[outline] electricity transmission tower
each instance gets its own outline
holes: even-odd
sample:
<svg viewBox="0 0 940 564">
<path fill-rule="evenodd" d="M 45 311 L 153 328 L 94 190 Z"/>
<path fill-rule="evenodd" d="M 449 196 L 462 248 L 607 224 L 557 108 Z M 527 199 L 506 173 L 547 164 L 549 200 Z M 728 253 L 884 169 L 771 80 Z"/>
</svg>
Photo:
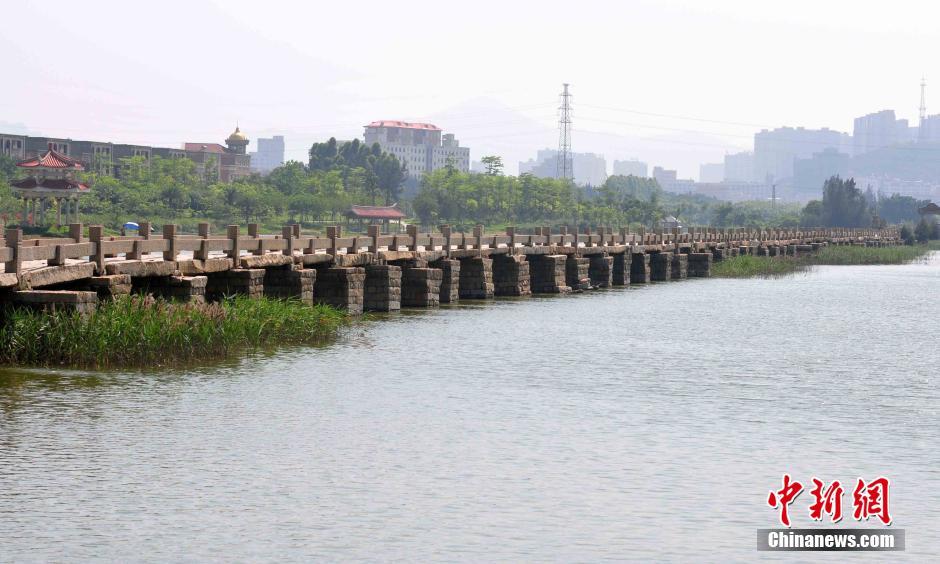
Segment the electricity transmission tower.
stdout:
<svg viewBox="0 0 940 564">
<path fill-rule="evenodd" d="M 571 96 L 568 83 L 563 83 L 564 90 L 561 94 L 561 101 L 559 123 L 559 144 L 556 165 L 556 178 L 568 180 L 573 178 L 571 147 Z"/>
</svg>

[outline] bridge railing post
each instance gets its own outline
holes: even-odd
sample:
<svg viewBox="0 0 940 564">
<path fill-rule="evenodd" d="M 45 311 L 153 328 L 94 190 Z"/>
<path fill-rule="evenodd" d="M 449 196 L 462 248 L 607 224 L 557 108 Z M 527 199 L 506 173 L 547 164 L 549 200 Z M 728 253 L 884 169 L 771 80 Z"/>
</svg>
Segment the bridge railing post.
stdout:
<svg viewBox="0 0 940 564">
<path fill-rule="evenodd" d="M 509 238 L 508 248 L 510 249 L 509 253 L 512 255 L 516 254 L 516 231 L 514 226 L 506 226 L 506 233 Z"/>
<path fill-rule="evenodd" d="M 163 227 L 163 236 L 164 240 L 168 241 L 168 249 L 163 254 L 163 259 L 166 261 L 176 261 L 177 257 L 177 226 L 173 224 L 165 224 Z"/>
<path fill-rule="evenodd" d="M 233 268 L 237 268 L 239 260 L 240 254 L 239 242 L 240 230 L 238 225 L 227 225 L 227 237 L 230 241 L 231 249 L 226 251 L 226 255 L 233 260 Z"/>
<path fill-rule="evenodd" d="M 206 222 L 202 222 L 198 224 L 198 235 L 202 239 L 199 249 L 194 252 L 194 258 L 198 260 L 207 260 L 209 257 L 209 247 L 207 239 L 210 237 L 210 224 Z"/>
<path fill-rule="evenodd" d="M 473 229 L 473 234 L 475 242 L 474 244 L 474 248 L 480 251 L 480 256 L 482 257 L 484 227 L 483 224 L 477 224 Z"/>
<path fill-rule="evenodd" d="M 378 253 L 378 241 L 380 226 L 375 224 L 370 224 L 367 228 L 367 235 L 370 239 L 369 250 L 370 253 Z"/>
<path fill-rule="evenodd" d="M 328 252 L 331 256 L 335 258 L 338 254 L 337 245 L 337 239 L 340 235 L 339 226 L 327 226 L 327 238 L 330 239 Z"/>
<path fill-rule="evenodd" d="M 282 252 L 282 254 L 289 257 L 293 257 L 295 241 L 294 234 L 294 225 L 286 225 L 282 227 L 282 237 L 285 241 L 285 247 Z"/>
<path fill-rule="evenodd" d="M 89 240 L 94 243 L 94 249 L 95 253 L 93 259 L 96 266 L 95 268 L 98 275 L 103 275 L 105 271 L 104 264 L 104 252 L 102 243 L 103 237 L 103 226 L 99 225 L 89 226 Z"/>
<path fill-rule="evenodd" d="M 445 256 L 449 258 L 451 256 L 452 234 L 452 230 L 450 226 L 445 224 L 440 226 L 440 230 L 444 238 L 444 246 Z"/>
<path fill-rule="evenodd" d="M 410 241 L 408 247 L 411 252 L 417 252 L 418 242 L 418 226 L 414 224 L 409 224 L 406 228 L 406 234 L 410 237 Z"/>
<path fill-rule="evenodd" d="M 260 237 L 259 226 L 257 223 L 248 223 L 248 236 L 256 240 L 254 243 L 254 246 L 251 251 L 253 255 L 260 255 L 264 253 L 262 249 L 261 241 L 259 241 Z"/>
<path fill-rule="evenodd" d="M 22 228 L 9 228 L 5 230 L 5 245 L 11 249 L 11 256 L 10 260 L 4 263 L 4 269 L 6 273 L 13 273 L 19 278 L 22 273 L 22 259 L 20 249 L 20 244 L 22 240 Z"/>
</svg>

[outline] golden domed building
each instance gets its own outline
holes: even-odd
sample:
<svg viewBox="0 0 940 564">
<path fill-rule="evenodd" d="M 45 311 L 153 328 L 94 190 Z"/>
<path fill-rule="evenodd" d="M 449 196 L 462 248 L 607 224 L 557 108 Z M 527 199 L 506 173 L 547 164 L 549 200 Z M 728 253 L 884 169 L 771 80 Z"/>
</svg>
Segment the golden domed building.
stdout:
<svg viewBox="0 0 940 564">
<path fill-rule="evenodd" d="M 189 158 L 195 161 L 205 175 L 215 176 L 220 182 L 231 182 L 237 179 L 251 174 L 250 163 L 250 156 L 246 152 L 250 141 L 237 124 L 235 129 L 225 140 L 225 146 L 217 143 L 198 143 L 188 142 L 184 144 L 184 148 Z"/>
</svg>

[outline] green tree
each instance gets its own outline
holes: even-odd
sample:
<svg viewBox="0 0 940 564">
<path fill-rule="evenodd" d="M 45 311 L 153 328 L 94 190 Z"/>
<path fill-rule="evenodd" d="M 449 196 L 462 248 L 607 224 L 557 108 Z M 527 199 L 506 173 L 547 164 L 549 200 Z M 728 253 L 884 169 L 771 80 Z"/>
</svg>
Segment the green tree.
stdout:
<svg viewBox="0 0 940 564">
<path fill-rule="evenodd" d="M 501 156 L 485 156 L 480 160 L 485 167 L 487 175 L 495 176 L 502 175 L 504 166 Z"/>
</svg>

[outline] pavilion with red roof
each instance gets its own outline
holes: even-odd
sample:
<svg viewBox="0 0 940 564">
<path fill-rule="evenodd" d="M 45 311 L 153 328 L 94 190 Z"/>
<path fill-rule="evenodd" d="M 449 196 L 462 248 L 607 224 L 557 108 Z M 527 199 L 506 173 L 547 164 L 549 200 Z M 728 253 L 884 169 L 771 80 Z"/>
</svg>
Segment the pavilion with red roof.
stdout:
<svg viewBox="0 0 940 564">
<path fill-rule="evenodd" d="M 397 221 L 399 232 L 401 228 L 401 221 L 407 215 L 399 208 L 397 203 L 391 206 L 370 206 L 352 205 L 350 210 L 345 213 L 347 220 L 347 224 L 352 220 L 358 220 L 360 229 L 365 224 L 383 224 L 387 227 L 391 221 Z"/>
<path fill-rule="evenodd" d="M 56 226 L 62 225 L 63 209 L 66 223 L 79 222 L 79 196 L 90 191 L 87 184 L 75 179 L 74 173 L 83 171 L 84 167 L 81 162 L 66 155 L 50 149 L 41 155 L 18 162 L 16 166 L 27 172 L 27 176 L 10 184 L 14 193 L 24 200 L 22 224 L 34 225 L 45 225 L 45 212 L 52 201 L 56 204 Z"/>
</svg>

